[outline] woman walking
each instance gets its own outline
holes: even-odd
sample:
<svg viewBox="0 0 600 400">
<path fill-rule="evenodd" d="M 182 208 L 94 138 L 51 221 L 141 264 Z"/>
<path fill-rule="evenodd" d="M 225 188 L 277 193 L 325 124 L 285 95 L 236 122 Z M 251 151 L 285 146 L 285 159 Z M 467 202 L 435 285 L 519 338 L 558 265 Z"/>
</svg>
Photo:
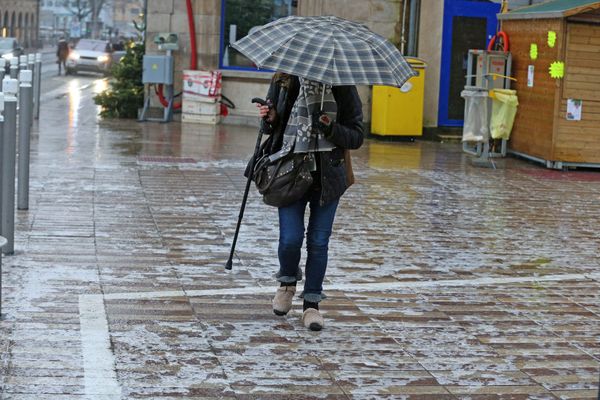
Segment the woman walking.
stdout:
<svg viewBox="0 0 600 400">
<path fill-rule="evenodd" d="M 316 331 L 323 329 L 324 321 L 319 311 L 319 304 L 323 298 L 322 287 L 328 263 L 328 245 L 339 200 L 350 184 L 346 168 L 345 149 L 359 149 L 363 142 L 362 105 L 355 86 L 327 86 L 317 82 L 278 72 L 273 78 L 267 97 L 271 106 L 259 106 L 259 116 L 267 121 L 272 139 L 272 152 L 281 156 L 291 152 L 308 154 L 313 184 L 301 199 L 288 206 L 278 208 L 279 218 L 279 238 L 278 255 L 280 267 L 277 276 L 280 285 L 273 300 L 273 310 L 276 315 L 285 315 L 291 310 L 297 282 L 303 279 L 300 265 L 301 251 L 305 234 L 304 216 L 308 204 L 310 212 L 308 226 L 306 230 L 307 253 L 303 296 L 303 326 Z"/>
<path fill-rule="evenodd" d="M 66 41 L 64 37 L 61 37 L 58 43 L 56 55 L 57 55 L 58 73 L 59 77 L 61 74 L 61 70 L 64 66 L 66 74 L 66 62 L 70 51 L 68 42 Z"/>
</svg>

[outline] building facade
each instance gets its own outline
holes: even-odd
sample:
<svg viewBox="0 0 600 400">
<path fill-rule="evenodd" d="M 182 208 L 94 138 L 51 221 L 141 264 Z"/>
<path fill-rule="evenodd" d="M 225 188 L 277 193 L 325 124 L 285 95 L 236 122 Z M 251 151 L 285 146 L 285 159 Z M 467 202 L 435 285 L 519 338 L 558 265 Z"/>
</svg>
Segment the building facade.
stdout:
<svg viewBox="0 0 600 400">
<path fill-rule="evenodd" d="M 463 125 L 464 109 L 464 101 L 459 94 L 464 87 L 467 72 L 466 57 L 468 49 L 479 49 L 486 48 L 487 44 L 498 28 L 497 14 L 501 9 L 502 0 L 479 1 L 473 0 L 420 0 L 420 9 L 418 47 L 418 56 L 427 62 L 426 87 L 424 114 L 424 126 L 432 128 L 443 127 L 459 127 Z M 509 10 L 535 4 L 546 0 L 508 0 Z"/>
<path fill-rule="evenodd" d="M 92 31 L 92 18 L 90 12 L 90 3 L 84 2 L 79 4 L 75 1 L 71 0 L 70 6 L 66 6 L 69 0 L 40 0 L 40 34 L 45 44 L 55 44 L 60 37 L 75 39 L 90 36 Z M 104 2 L 98 17 L 98 36 L 104 38 L 111 35 L 113 27 L 113 0 L 109 2 Z M 82 13 L 82 17 L 77 15 L 78 11 Z M 115 4 L 119 0 L 114 0 Z"/>
<path fill-rule="evenodd" d="M 144 4 L 143 0 L 112 0 L 113 31 L 116 36 L 132 37 L 137 34 L 137 32 L 133 22 L 135 20 L 142 20 Z"/>
<path fill-rule="evenodd" d="M 252 68 L 249 61 L 232 50 L 228 44 L 244 36 L 254 26 L 261 25 L 277 18 L 289 15 L 320 15 L 331 14 L 362 22 L 378 33 L 395 41 L 399 40 L 400 20 L 403 0 L 258 0 L 250 2 L 243 0 L 191 0 L 194 15 L 197 47 L 197 64 L 199 69 L 220 69 L 223 74 L 223 94 L 233 101 L 236 107 L 231 113 L 227 120 L 232 123 L 256 123 L 256 109 L 250 102 L 251 98 L 265 94 L 272 74 Z M 146 50 L 148 54 L 160 54 L 153 40 L 158 32 L 175 32 L 179 37 L 180 50 L 174 53 L 176 90 L 181 88 L 182 71 L 190 66 L 191 49 L 190 32 L 187 13 L 187 5 L 185 0 L 147 0 L 147 19 Z M 364 105 L 366 120 L 370 120 L 370 88 L 359 88 Z"/>
<path fill-rule="evenodd" d="M 0 0 L 0 21 L 2 28 L 2 37 L 15 37 L 24 48 L 30 48 L 38 46 L 39 10 L 39 0 Z"/>
<path fill-rule="evenodd" d="M 271 73 L 256 70 L 247 59 L 230 48 L 229 44 L 244 36 L 254 27 L 288 15 L 333 15 L 363 23 L 372 30 L 393 42 L 407 54 L 421 58 L 427 63 L 424 123 L 425 127 L 462 126 L 464 103 L 459 93 L 465 83 L 463 70 L 466 51 L 470 48 L 484 48 L 497 29 L 497 16 L 502 0 L 276 0 L 190 0 L 194 15 L 197 49 L 198 69 L 220 69 L 223 74 L 223 93 L 237 105 L 227 120 L 232 123 L 256 122 L 256 110 L 249 100 L 266 93 Z M 158 32 L 173 32 L 179 34 L 180 50 L 175 53 L 176 66 L 175 82 L 181 87 L 182 70 L 189 68 L 191 53 L 190 27 L 188 21 L 186 0 L 147 0 L 147 54 L 160 54 L 152 40 Z M 363 100 L 365 121 L 370 122 L 371 87 L 360 87 L 359 92 Z M 509 7 L 517 7 L 537 3 L 543 0 L 509 0 Z"/>
</svg>

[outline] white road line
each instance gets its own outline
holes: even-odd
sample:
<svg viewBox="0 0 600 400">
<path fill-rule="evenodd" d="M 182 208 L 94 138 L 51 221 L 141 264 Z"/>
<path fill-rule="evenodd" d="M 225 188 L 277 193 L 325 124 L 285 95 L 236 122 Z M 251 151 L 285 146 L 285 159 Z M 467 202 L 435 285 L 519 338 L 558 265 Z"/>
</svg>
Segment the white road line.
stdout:
<svg viewBox="0 0 600 400">
<path fill-rule="evenodd" d="M 85 395 L 90 398 L 101 398 L 107 400 L 121 400 L 121 390 L 116 376 L 114 356 L 111 350 L 108 325 L 103 299 L 101 295 L 81 295 L 79 299 L 80 325 L 84 373 Z"/>
<path fill-rule="evenodd" d="M 579 281 L 600 279 L 600 273 L 591 273 L 589 274 L 568 274 L 490 278 L 477 278 L 465 280 L 404 281 L 400 282 L 365 283 L 338 284 L 326 285 L 326 290 L 331 291 L 361 292 L 370 291 L 390 291 L 406 289 L 417 289 L 440 287 L 455 287 L 488 286 L 540 282 L 571 281 Z M 232 295 L 246 295 L 271 293 L 273 287 L 239 287 L 235 288 L 175 291 L 151 292 L 118 293 L 104 294 L 104 300 L 128 300 L 175 297 L 187 296 L 194 297 Z"/>
<path fill-rule="evenodd" d="M 102 295 L 81 295 L 79 299 L 81 336 L 84 364 L 85 395 L 105 400 L 120 400 L 121 390 L 115 373 L 115 359 L 110 347 L 110 340 L 104 300 L 130 300 L 180 297 L 185 296 L 190 297 L 251 295 L 258 294 L 269 294 L 273 291 L 272 287 L 252 287 L 194 290 L 185 291 L 181 290 L 157 292 L 114 293 Z M 417 290 L 438 287 L 468 287 L 506 285 L 523 283 L 581 281 L 600 279 L 600 273 L 587 273 L 538 276 L 504 277 L 496 278 L 481 278 L 466 280 L 439 280 L 433 281 L 338 284 L 328 285 L 326 289 L 332 291 L 358 292 L 403 290 L 410 289 Z"/>
<path fill-rule="evenodd" d="M 399 289 L 413 289 L 417 290 L 423 288 L 444 287 L 490 286 L 511 284 L 544 282 L 567 281 L 580 281 L 591 280 L 600 278 L 600 273 L 592 273 L 588 274 L 564 274 L 552 275 L 530 276 L 491 278 L 481 278 L 454 280 L 444 280 L 401 282 L 366 283 L 330 285 L 326 289 L 352 292 L 373 291 L 391 291 Z"/>
</svg>

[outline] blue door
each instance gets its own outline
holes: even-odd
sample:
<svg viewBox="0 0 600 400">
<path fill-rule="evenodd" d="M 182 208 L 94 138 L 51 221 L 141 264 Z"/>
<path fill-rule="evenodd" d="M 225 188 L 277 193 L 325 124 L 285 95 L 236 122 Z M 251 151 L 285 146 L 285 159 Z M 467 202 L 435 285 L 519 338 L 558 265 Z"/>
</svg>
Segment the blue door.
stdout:
<svg viewBox="0 0 600 400">
<path fill-rule="evenodd" d="M 467 73 L 467 57 L 469 49 L 485 49 L 490 38 L 496 33 L 497 23 L 497 14 L 500 10 L 500 4 L 478 0 L 444 0 L 444 17 L 442 51 L 441 79 L 438 121 L 439 126 L 459 127 L 463 125 L 464 113 L 464 100 L 459 96 L 465 85 L 465 77 Z"/>
</svg>

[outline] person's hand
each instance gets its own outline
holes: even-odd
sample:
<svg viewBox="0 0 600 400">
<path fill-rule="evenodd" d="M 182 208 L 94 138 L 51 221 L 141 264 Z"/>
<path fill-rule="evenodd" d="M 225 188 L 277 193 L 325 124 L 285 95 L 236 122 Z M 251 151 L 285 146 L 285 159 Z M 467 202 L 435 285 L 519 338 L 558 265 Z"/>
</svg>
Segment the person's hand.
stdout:
<svg viewBox="0 0 600 400">
<path fill-rule="evenodd" d="M 321 111 L 316 111 L 312 116 L 312 122 L 313 126 L 317 128 L 318 131 L 324 135 L 327 140 L 331 136 L 333 128 L 333 121 L 325 112 Z"/>
<path fill-rule="evenodd" d="M 263 106 L 259 104 L 257 104 L 259 115 L 260 118 L 265 118 L 269 114 L 270 108 L 269 106 Z"/>
<path fill-rule="evenodd" d="M 273 107 L 268 105 L 263 106 L 259 104 L 257 104 L 258 111 L 259 115 L 259 117 L 266 120 L 267 122 L 272 123 L 274 122 L 276 117 L 276 113 Z"/>
</svg>

